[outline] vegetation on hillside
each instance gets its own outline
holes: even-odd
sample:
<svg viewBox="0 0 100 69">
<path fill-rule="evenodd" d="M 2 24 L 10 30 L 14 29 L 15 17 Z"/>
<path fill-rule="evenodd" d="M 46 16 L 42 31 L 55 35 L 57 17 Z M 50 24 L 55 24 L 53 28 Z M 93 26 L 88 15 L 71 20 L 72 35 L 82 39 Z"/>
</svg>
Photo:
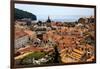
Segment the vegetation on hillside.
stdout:
<svg viewBox="0 0 100 69">
<path fill-rule="evenodd" d="M 35 15 L 29 12 L 25 11 L 15 8 L 15 13 L 13 14 L 15 14 L 14 18 L 17 19 L 30 18 L 33 20 L 36 20 L 37 19 Z"/>
</svg>

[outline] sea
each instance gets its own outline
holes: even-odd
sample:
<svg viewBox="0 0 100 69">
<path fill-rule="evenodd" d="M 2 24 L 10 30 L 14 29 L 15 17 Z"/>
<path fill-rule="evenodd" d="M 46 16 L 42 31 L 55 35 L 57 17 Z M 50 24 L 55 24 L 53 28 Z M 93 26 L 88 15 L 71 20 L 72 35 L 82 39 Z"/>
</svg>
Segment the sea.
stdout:
<svg viewBox="0 0 100 69">
<path fill-rule="evenodd" d="M 79 20 L 74 19 L 51 19 L 51 21 L 56 22 L 75 22 Z M 48 20 L 44 19 L 39 19 L 41 20 L 37 20 L 35 21 L 40 21 L 45 22 Z"/>
</svg>

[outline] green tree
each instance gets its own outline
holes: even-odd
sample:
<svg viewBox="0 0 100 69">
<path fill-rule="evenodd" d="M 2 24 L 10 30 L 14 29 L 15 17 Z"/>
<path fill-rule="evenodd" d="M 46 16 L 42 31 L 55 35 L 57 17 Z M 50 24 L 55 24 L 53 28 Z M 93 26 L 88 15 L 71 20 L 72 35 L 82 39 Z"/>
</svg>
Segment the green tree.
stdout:
<svg viewBox="0 0 100 69">
<path fill-rule="evenodd" d="M 45 56 L 45 53 L 43 52 L 34 52 L 30 54 L 25 57 L 21 60 L 20 64 L 32 64 L 33 61 L 33 57 L 36 61 L 37 60 Z"/>
</svg>

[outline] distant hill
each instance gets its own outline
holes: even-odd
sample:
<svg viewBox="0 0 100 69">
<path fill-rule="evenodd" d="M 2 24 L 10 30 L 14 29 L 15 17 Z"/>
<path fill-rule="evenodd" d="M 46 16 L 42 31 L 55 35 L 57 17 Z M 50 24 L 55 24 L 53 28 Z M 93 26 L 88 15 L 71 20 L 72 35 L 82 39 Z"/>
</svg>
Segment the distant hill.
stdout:
<svg viewBox="0 0 100 69">
<path fill-rule="evenodd" d="M 33 20 L 37 20 L 36 15 L 32 14 L 32 13 L 25 11 L 15 8 L 15 14 L 14 12 L 15 16 L 15 19 L 20 19 L 27 18 L 31 18 Z"/>
</svg>

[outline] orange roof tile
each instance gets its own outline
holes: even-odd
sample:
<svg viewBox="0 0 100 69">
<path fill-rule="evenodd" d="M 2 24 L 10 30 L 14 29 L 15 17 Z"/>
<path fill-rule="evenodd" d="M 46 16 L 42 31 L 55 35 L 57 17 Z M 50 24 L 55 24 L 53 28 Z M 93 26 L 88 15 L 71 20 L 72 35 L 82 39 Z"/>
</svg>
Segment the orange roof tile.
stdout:
<svg viewBox="0 0 100 69">
<path fill-rule="evenodd" d="M 23 31 L 15 31 L 15 39 L 17 39 L 26 35 L 28 35 Z"/>
</svg>

